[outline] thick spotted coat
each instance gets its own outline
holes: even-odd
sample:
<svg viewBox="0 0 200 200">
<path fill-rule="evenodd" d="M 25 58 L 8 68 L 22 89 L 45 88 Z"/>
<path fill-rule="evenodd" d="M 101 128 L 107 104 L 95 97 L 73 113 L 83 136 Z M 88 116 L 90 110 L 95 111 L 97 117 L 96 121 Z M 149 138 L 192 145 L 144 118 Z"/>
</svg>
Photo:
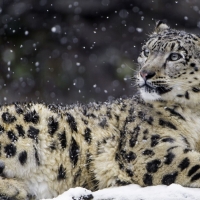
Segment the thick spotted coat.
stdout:
<svg viewBox="0 0 200 200">
<path fill-rule="evenodd" d="M 140 95 L 131 98 L 115 100 L 111 102 L 83 105 L 60 106 L 35 103 L 15 104 L 1 106 L 0 111 L 0 199 L 11 199 L 22 200 L 48 198 L 55 197 L 72 187 L 81 186 L 91 190 L 96 190 L 108 187 L 125 185 L 133 183 L 145 186 L 163 184 L 168 185 L 175 183 L 191 187 L 200 187 L 200 66 L 200 39 L 197 35 L 171 29 L 165 24 L 158 22 L 155 31 L 143 46 L 138 60 L 140 68 L 136 77 Z"/>
</svg>

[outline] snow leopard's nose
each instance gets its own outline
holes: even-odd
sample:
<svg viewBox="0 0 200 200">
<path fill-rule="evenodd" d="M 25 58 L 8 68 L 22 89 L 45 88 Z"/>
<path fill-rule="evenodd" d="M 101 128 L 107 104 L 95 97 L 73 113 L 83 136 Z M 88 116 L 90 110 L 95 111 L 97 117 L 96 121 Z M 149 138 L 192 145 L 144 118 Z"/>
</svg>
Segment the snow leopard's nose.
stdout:
<svg viewBox="0 0 200 200">
<path fill-rule="evenodd" d="M 151 71 L 143 70 L 141 70 L 140 73 L 141 77 L 145 80 L 152 78 L 154 76 L 155 76 L 156 73 Z"/>
</svg>

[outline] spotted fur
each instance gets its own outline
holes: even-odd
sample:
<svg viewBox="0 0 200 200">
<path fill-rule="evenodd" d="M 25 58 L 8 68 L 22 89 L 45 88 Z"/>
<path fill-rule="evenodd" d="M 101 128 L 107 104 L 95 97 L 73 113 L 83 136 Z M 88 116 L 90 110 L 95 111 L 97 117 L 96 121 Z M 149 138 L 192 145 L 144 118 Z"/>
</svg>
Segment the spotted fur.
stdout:
<svg viewBox="0 0 200 200">
<path fill-rule="evenodd" d="M 178 183 L 184 186 L 195 187 L 200 187 L 200 125 L 199 121 L 200 115 L 200 59 L 200 38 L 193 34 L 171 29 L 165 24 L 158 22 L 155 31 L 149 38 L 142 48 L 142 51 L 138 59 L 140 68 L 137 75 L 137 82 L 141 96 L 124 99 L 118 99 L 111 102 L 83 105 L 62 106 L 58 105 L 48 105 L 36 103 L 14 104 L 1 106 L 0 111 L 0 198 L 22 200 L 48 198 L 53 198 L 72 187 L 81 186 L 94 191 L 102 188 L 125 185 L 133 183 L 143 186 Z"/>
</svg>

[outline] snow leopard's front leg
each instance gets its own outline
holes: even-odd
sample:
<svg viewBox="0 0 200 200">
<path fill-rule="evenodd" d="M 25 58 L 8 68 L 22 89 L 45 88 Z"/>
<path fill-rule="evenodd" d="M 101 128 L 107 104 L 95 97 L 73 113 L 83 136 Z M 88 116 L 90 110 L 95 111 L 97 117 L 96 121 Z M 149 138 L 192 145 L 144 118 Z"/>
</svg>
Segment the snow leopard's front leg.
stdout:
<svg viewBox="0 0 200 200">
<path fill-rule="evenodd" d="M 1 177 L 0 178 L 0 199 L 3 200 L 34 200 L 35 198 L 29 194 L 28 193 L 26 189 L 26 185 L 23 184 L 23 182 L 19 181 L 16 179 L 9 179 Z"/>
<path fill-rule="evenodd" d="M 136 162 L 134 166 L 134 174 L 133 179 L 142 186 L 159 185 L 161 184 L 168 185 L 175 183 L 188 187 L 200 187 L 200 153 L 190 149 L 186 148 L 175 142 L 171 139 L 167 138 L 168 139 L 161 139 L 159 143 L 153 148 L 149 148 L 143 149 L 140 156 Z"/>
</svg>

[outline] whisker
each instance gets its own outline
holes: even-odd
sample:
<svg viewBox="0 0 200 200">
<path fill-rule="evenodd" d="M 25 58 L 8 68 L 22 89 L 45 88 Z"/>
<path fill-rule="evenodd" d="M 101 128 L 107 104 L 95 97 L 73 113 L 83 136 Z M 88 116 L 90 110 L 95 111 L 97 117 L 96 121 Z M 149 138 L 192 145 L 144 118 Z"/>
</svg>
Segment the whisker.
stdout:
<svg viewBox="0 0 200 200">
<path fill-rule="evenodd" d="M 136 63 L 134 63 L 132 64 L 137 66 L 137 69 L 134 69 L 130 67 L 127 63 L 124 63 L 126 67 L 127 67 L 135 73 L 138 73 L 138 65 L 140 64 Z"/>
<path fill-rule="evenodd" d="M 132 87 L 138 87 L 138 84 L 136 83 L 134 84 L 129 85 Z"/>
</svg>

